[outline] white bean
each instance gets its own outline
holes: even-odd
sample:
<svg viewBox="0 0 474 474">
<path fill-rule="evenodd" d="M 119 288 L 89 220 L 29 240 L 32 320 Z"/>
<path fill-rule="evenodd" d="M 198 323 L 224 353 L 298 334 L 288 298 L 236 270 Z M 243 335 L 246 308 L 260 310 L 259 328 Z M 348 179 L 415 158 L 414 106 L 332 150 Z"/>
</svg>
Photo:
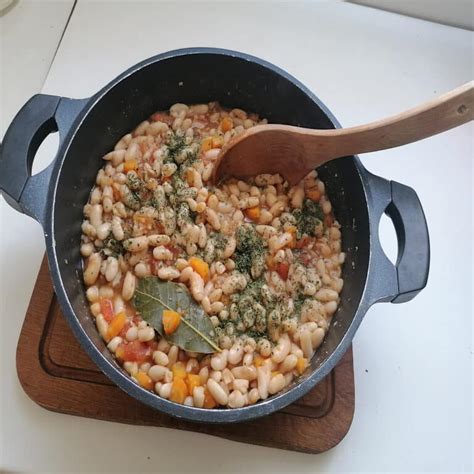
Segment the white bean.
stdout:
<svg viewBox="0 0 474 474">
<path fill-rule="evenodd" d="M 260 398 L 258 389 L 257 388 L 253 388 L 249 391 L 248 396 L 248 400 L 250 404 L 252 404 L 256 403 L 259 399 Z"/>
<path fill-rule="evenodd" d="M 293 208 L 301 208 L 303 203 L 304 195 L 304 190 L 303 186 L 297 186 L 291 200 L 291 204 Z"/>
<path fill-rule="evenodd" d="M 114 257 L 108 257 L 106 265 L 106 268 L 105 277 L 108 282 L 111 282 L 116 276 L 119 270 L 118 260 Z"/>
<path fill-rule="evenodd" d="M 311 334 L 312 346 L 315 351 L 319 346 L 320 346 L 324 339 L 325 333 L 324 329 L 320 328 L 315 329 Z"/>
<path fill-rule="evenodd" d="M 271 395 L 275 394 L 282 390 L 285 387 L 286 383 L 285 377 L 284 375 L 280 373 L 271 378 L 271 379 L 268 386 L 268 393 Z"/>
<path fill-rule="evenodd" d="M 124 238 L 124 232 L 122 226 L 121 218 L 117 216 L 113 216 L 111 226 L 112 233 L 115 239 L 119 241 L 123 240 Z"/>
<path fill-rule="evenodd" d="M 115 150 L 111 152 L 108 153 L 101 158 L 106 161 L 110 161 L 115 167 L 119 165 L 123 160 L 125 156 L 125 150 L 121 149 L 123 150 Z"/>
<path fill-rule="evenodd" d="M 230 369 L 226 368 L 222 370 L 222 379 L 224 383 L 228 385 L 232 383 L 235 378 Z"/>
<path fill-rule="evenodd" d="M 126 250 L 130 252 L 140 252 L 144 250 L 147 250 L 148 246 L 148 237 L 146 236 L 141 236 L 139 237 L 131 238 L 124 241 L 123 243 L 125 250 Z"/>
<path fill-rule="evenodd" d="M 233 390 L 228 397 L 228 406 L 231 408 L 240 408 L 244 406 L 245 404 L 245 399 L 241 392 L 238 390 Z"/>
<path fill-rule="evenodd" d="M 160 387 L 159 392 L 160 397 L 167 399 L 168 399 L 171 393 L 172 385 L 172 383 L 165 383 Z"/>
<path fill-rule="evenodd" d="M 221 405 L 227 405 L 228 399 L 228 397 L 223 388 L 214 379 L 210 378 L 207 382 L 207 387 L 210 393 L 217 403 Z"/>
<path fill-rule="evenodd" d="M 118 336 L 112 338 L 108 344 L 107 347 L 111 352 L 115 353 L 119 345 L 122 341 L 122 338 Z"/>
<path fill-rule="evenodd" d="M 330 214 L 331 210 L 332 210 L 332 206 L 330 202 L 326 200 L 322 202 L 321 207 L 324 214 Z"/>
<path fill-rule="evenodd" d="M 150 246 L 154 246 L 165 245 L 169 244 L 171 240 L 169 236 L 165 234 L 152 234 L 147 237 L 148 239 L 148 243 Z"/>
<path fill-rule="evenodd" d="M 208 181 L 211 176 L 213 169 L 213 163 L 208 163 L 204 168 L 202 174 L 202 180 L 204 181 Z"/>
<path fill-rule="evenodd" d="M 232 382 L 232 388 L 235 390 L 239 390 L 242 394 L 247 393 L 249 386 L 249 380 L 243 379 L 234 379 Z"/>
<path fill-rule="evenodd" d="M 298 360 L 297 356 L 293 354 L 290 354 L 286 356 L 286 357 L 280 365 L 279 367 L 279 371 L 283 373 L 289 372 L 295 368 Z"/>
<path fill-rule="evenodd" d="M 200 386 L 195 386 L 193 392 L 193 398 L 194 406 L 198 408 L 202 408 L 204 405 L 205 395 L 205 391 L 204 387 Z"/>
<path fill-rule="evenodd" d="M 264 400 L 268 397 L 268 391 L 270 380 L 271 372 L 271 368 L 267 363 L 257 368 L 257 378 L 258 390 L 260 398 Z"/>
<path fill-rule="evenodd" d="M 90 286 L 86 291 L 86 296 L 89 302 L 94 303 L 98 301 L 99 301 L 99 290 L 97 286 Z"/>
<path fill-rule="evenodd" d="M 135 326 L 131 326 L 127 331 L 125 336 L 126 340 L 130 342 L 136 340 L 138 337 L 138 328 Z"/>
<path fill-rule="evenodd" d="M 232 347 L 229 351 L 228 358 L 229 363 L 233 365 L 236 365 L 241 361 L 244 354 L 242 342 L 238 340 Z"/>
<path fill-rule="evenodd" d="M 313 352 L 312 340 L 310 331 L 306 329 L 305 329 L 301 331 L 300 336 L 300 344 L 304 355 L 308 360 L 312 358 Z"/>
<path fill-rule="evenodd" d="M 243 365 L 248 366 L 252 365 L 253 363 L 254 357 L 253 352 L 251 353 L 246 353 L 243 358 Z M 245 351 L 245 348 L 244 349 Z"/>
<path fill-rule="evenodd" d="M 277 345 L 273 349 L 271 357 L 272 361 L 276 363 L 281 363 L 286 357 L 290 353 L 291 347 L 291 342 L 288 335 L 285 332 L 280 338 Z"/>
<path fill-rule="evenodd" d="M 150 273 L 150 269 L 148 265 L 142 262 L 140 262 L 136 264 L 134 268 L 135 275 L 140 278 L 142 278 L 149 275 Z"/>
<path fill-rule="evenodd" d="M 86 268 L 84 271 L 84 281 L 86 285 L 93 285 L 96 281 L 99 275 L 102 262 L 102 259 L 99 253 L 94 253 L 89 257 Z"/>
<path fill-rule="evenodd" d="M 163 280 L 173 280 L 179 278 L 180 274 L 180 271 L 173 267 L 163 267 L 165 268 L 160 268 L 158 271 L 158 277 Z"/>
<path fill-rule="evenodd" d="M 211 370 L 209 377 L 216 381 L 216 382 L 220 382 L 222 378 L 222 371 Z"/>
<path fill-rule="evenodd" d="M 157 260 L 171 260 L 173 256 L 172 252 L 170 250 L 163 246 L 158 246 L 153 249 L 153 257 Z"/>
<path fill-rule="evenodd" d="M 216 231 L 220 230 L 221 226 L 219 219 L 215 211 L 212 209 L 208 207 L 205 212 L 207 220 Z"/>
<path fill-rule="evenodd" d="M 128 271 L 125 276 L 122 289 L 122 296 L 125 301 L 129 301 L 133 296 L 135 291 L 136 281 L 136 277 L 129 271 Z"/>
<path fill-rule="evenodd" d="M 138 340 L 142 342 L 146 342 L 150 341 L 154 338 L 155 334 L 155 332 L 153 328 L 149 326 L 146 327 L 138 330 Z"/>
<path fill-rule="evenodd" d="M 315 296 L 318 301 L 324 302 L 335 301 L 337 300 L 339 296 L 337 291 L 331 289 L 325 288 L 321 288 L 323 289 L 318 290 Z"/>
<path fill-rule="evenodd" d="M 95 204 L 91 206 L 89 217 L 90 223 L 97 229 L 102 223 L 102 215 L 103 209 L 101 204 Z"/>
<path fill-rule="evenodd" d="M 153 352 L 153 359 L 156 364 L 162 366 L 167 366 L 169 362 L 169 360 L 167 354 L 160 350 L 157 350 Z"/>
<path fill-rule="evenodd" d="M 165 338 L 161 338 L 158 342 L 157 349 L 157 351 L 160 351 L 166 354 L 168 354 L 169 351 L 171 346 Z"/>
<path fill-rule="evenodd" d="M 223 255 L 224 258 L 228 258 L 231 257 L 235 250 L 236 246 L 236 240 L 233 236 L 229 238 L 227 242 L 224 250 Z"/>
<path fill-rule="evenodd" d="M 168 368 L 161 365 L 154 365 L 149 369 L 148 374 L 153 381 L 156 382 L 163 380 L 166 374 L 169 370 Z"/>
<path fill-rule="evenodd" d="M 257 368 L 254 366 L 238 366 L 240 367 L 235 367 L 231 369 L 231 371 L 236 379 L 245 379 L 250 381 L 258 379 L 257 378 Z"/>
<path fill-rule="evenodd" d="M 127 373 L 128 372 L 131 376 L 137 375 L 136 374 L 138 371 L 138 366 L 137 362 L 133 362 L 127 361 L 123 363 L 123 367 Z"/>
<path fill-rule="evenodd" d="M 202 277 L 197 273 L 193 271 L 189 278 L 191 292 L 195 300 L 199 302 L 203 300 L 204 294 L 204 283 Z"/>
<path fill-rule="evenodd" d="M 168 362 L 168 367 L 171 368 L 176 362 L 178 358 L 179 349 L 177 346 L 173 345 L 169 350 L 168 354 L 169 364 Z"/>
<path fill-rule="evenodd" d="M 194 401 L 192 396 L 187 396 L 184 401 L 183 403 L 186 407 L 187 406 L 193 407 L 194 405 Z"/>
<path fill-rule="evenodd" d="M 205 312 L 209 314 L 211 313 L 211 305 L 208 297 L 206 295 L 201 301 L 201 305 Z"/>
<path fill-rule="evenodd" d="M 209 377 L 209 368 L 207 367 L 202 367 L 199 372 L 198 374 L 200 378 L 201 383 L 204 384 L 206 383 Z"/>
<path fill-rule="evenodd" d="M 108 324 L 103 315 L 102 314 L 98 314 L 96 318 L 96 325 L 99 332 L 101 336 L 104 340 L 107 339 L 108 328 Z"/>
<path fill-rule="evenodd" d="M 81 245 L 81 250 L 80 248 L 81 254 L 84 258 L 90 257 L 89 256 L 93 253 L 94 249 L 94 245 L 92 243 L 88 242 Z"/>
<path fill-rule="evenodd" d="M 293 343 L 292 342 L 291 350 L 291 354 L 295 355 L 297 358 L 301 358 L 304 356 L 303 352 L 299 346 Z"/>
<path fill-rule="evenodd" d="M 214 354 L 211 358 L 211 366 L 213 370 L 220 371 L 224 369 L 226 367 L 228 359 L 228 350 L 224 349 L 222 352 Z"/>
</svg>

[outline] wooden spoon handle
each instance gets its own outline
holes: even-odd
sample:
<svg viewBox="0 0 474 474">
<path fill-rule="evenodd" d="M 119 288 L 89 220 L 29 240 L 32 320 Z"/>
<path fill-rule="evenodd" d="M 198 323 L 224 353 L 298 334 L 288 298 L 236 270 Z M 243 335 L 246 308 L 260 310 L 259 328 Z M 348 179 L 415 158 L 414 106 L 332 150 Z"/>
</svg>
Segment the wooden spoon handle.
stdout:
<svg viewBox="0 0 474 474">
<path fill-rule="evenodd" d="M 342 129 L 329 131 L 328 135 L 334 136 L 334 141 L 328 140 L 328 153 L 332 158 L 392 148 L 414 142 L 450 129 L 468 122 L 474 119 L 474 80 L 431 101 L 394 116 L 365 125 Z"/>
</svg>

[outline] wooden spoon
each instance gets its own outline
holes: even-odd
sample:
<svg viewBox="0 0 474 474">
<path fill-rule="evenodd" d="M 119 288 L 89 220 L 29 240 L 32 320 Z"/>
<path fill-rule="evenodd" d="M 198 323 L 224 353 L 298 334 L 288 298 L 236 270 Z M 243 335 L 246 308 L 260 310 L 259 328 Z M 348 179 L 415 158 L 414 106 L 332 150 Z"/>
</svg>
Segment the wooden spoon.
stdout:
<svg viewBox="0 0 474 474">
<path fill-rule="evenodd" d="M 431 101 L 417 107 L 388 118 L 368 124 L 344 129 L 317 130 L 285 125 L 259 125 L 249 129 L 229 142 L 220 153 L 214 168 L 213 181 L 218 182 L 230 176 L 244 179 L 263 173 L 280 174 L 292 185 L 296 184 L 310 171 L 331 160 L 341 157 L 391 148 L 414 142 L 439 133 L 468 122 L 474 119 L 474 80 Z"/>
</svg>

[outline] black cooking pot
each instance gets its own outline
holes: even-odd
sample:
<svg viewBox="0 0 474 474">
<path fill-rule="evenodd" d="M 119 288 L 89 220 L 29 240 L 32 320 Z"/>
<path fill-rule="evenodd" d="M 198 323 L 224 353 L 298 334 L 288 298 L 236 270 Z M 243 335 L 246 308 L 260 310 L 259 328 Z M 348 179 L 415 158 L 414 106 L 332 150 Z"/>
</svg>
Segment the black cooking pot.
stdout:
<svg viewBox="0 0 474 474">
<path fill-rule="evenodd" d="M 105 374 L 128 394 L 158 410 L 177 417 L 200 422 L 233 422 L 251 419 L 279 410 L 305 394 L 333 368 L 347 349 L 368 308 L 378 301 L 403 302 L 410 300 L 426 285 L 429 267 L 429 236 L 423 211 L 415 191 L 409 187 L 377 177 L 368 172 L 354 156 L 333 161 L 317 170 L 327 186 L 337 220 L 341 223 L 343 250 L 348 254 L 343 269 L 344 286 L 339 307 L 327 336 L 304 375 L 278 394 L 257 404 L 237 409 L 198 409 L 170 402 L 137 385 L 115 361 L 96 330 L 84 292 L 80 246 L 82 210 L 87 200 L 98 170 L 103 164 L 101 157 L 113 148 L 118 139 L 155 111 L 167 109 L 174 103 L 200 103 L 216 100 L 226 107 L 236 107 L 255 112 L 272 122 L 322 129 L 331 129 L 340 126 L 332 114 L 306 87 L 282 70 L 262 60 L 240 53 L 219 49 L 191 48 L 161 54 L 130 68 L 89 99 L 77 100 L 46 95 L 35 95 L 18 113 L 5 135 L 0 156 L 0 188 L 5 199 L 18 210 L 33 217 L 43 226 L 50 269 L 55 289 L 63 311 L 74 333 L 85 350 Z M 55 161 L 38 175 L 31 176 L 32 160 L 42 140 L 50 133 L 59 130 L 60 144 Z M 384 212 L 392 218 L 398 235 L 399 255 L 395 267 L 386 257 L 379 242 L 378 231 L 380 217 Z"/>
</svg>

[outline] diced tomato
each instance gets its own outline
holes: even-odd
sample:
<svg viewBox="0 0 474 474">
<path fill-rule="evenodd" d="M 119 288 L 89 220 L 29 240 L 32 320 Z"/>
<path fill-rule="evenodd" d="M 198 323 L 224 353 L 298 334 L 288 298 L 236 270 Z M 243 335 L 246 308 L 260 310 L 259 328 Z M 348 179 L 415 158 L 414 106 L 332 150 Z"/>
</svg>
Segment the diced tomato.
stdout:
<svg viewBox="0 0 474 474">
<path fill-rule="evenodd" d="M 136 340 L 125 344 L 121 344 L 119 347 L 124 349 L 120 351 L 121 357 L 124 361 L 129 361 L 141 363 L 151 360 L 152 350 L 151 346 L 149 344 Z"/>
<path fill-rule="evenodd" d="M 105 298 L 101 298 L 100 301 L 101 312 L 104 317 L 105 320 L 109 323 L 111 322 L 114 316 L 114 309 L 112 300 Z"/>
<path fill-rule="evenodd" d="M 312 239 L 311 238 L 311 237 L 305 235 L 304 237 L 296 241 L 296 248 L 300 249 L 308 246 Z"/>
<path fill-rule="evenodd" d="M 173 123 L 174 119 L 172 116 L 162 113 L 159 112 L 152 114 L 151 117 L 150 117 L 152 121 L 158 121 L 166 123 L 169 125 L 170 125 Z"/>
<path fill-rule="evenodd" d="M 289 264 L 286 262 L 282 262 L 277 265 L 277 272 L 282 279 L 286 281 L 288 277 L 289 268 Z"/>
</svg>

